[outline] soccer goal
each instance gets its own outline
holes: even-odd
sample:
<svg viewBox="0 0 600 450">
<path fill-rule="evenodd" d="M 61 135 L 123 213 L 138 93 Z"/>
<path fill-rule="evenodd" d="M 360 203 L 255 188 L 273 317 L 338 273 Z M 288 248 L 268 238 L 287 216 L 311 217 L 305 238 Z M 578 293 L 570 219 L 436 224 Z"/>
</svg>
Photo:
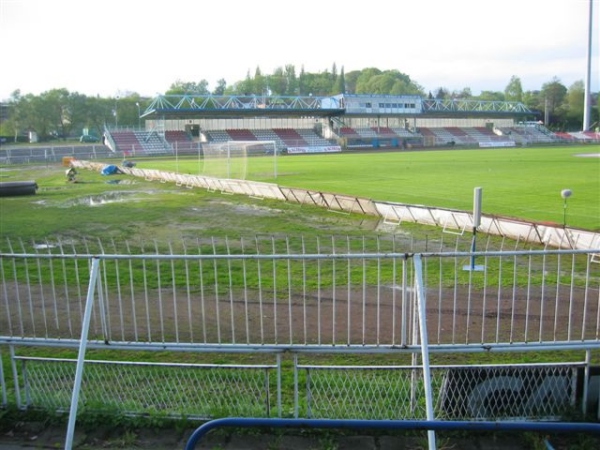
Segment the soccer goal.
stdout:
<svg viewBox="0 0 600 450">
<path fill-rule="evenodd" d="M 203 175 L 217 178 L 236 179 L 244 180 L 258 176 L 277 177 L 277 166 L 276 162 L 278 151 L 276 141 L 229 141 L 219 143 L 203 144 Z"/>
</svg>

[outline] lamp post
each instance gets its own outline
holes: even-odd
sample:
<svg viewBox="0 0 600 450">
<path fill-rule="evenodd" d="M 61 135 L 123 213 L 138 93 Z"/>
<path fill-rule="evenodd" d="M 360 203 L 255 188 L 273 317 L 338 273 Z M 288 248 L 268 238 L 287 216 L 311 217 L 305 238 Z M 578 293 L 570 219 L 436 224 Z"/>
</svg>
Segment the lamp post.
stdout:
<svg viewBox="0 0 600 450">
<path fill-rule="evenodd" d="M 570 189 L 563 189 L 561 192 L 561 196 L 563 199 L 563 228 L 566 228 L 567 218 L 567 199 L 572 196 L 572 190 Z"/>
<path fill-rule="evenodd" d="M 119 128 L 118 127 L 118 103 L 119 97 L 118 94 L 115 98 L 115 105 L 113 113 L 114 114 L 115 122 L 115 129 Z"/>
<path fill-rule="evenodd" d="M 141 129 L 141 113 L 140 106 L 139 102 L 136 102 L 136 104 L 138 112 L 138 128 Z"/>
</svg>

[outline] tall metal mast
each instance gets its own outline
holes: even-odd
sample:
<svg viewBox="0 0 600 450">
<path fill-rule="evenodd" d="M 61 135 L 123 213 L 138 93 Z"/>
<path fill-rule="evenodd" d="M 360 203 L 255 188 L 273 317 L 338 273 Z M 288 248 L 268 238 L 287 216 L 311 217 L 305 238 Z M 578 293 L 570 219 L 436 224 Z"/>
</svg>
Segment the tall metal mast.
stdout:
<svg viewBox="0 0 600 450">
<path fill-rule="evenodd" d="M 583 131 L 588 131 L 590 127 L 591 105 L 591 76 L 592 42 L 593 28 L 592 24 L 593 10 L 593 0 L 589 0 L 588 36 L 587 59 L 587 68 L 585 80 L 584 107 L 583 127 L 582 128 Z"/>
</svg>

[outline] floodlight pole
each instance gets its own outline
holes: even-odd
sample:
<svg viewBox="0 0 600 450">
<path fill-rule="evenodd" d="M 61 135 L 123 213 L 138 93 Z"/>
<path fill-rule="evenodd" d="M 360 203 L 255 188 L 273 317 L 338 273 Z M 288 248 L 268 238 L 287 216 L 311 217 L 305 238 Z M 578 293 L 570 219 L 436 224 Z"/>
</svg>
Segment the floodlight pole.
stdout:
<svg viewBox="0 0 600 450">
<path fill-rule="evenodd" d="M 592 20 L 593 12 L 593 0 L 589 0 L 588 34 L 587 59 L 587 67 L 585 79 L 584 98 L 584 113 L 582 131 L 587 131 L 590 129 L 591 105 L 591 70 L 592 48 L 593 22 Z"/>
<path fill-rule="evenodd" d="M 115 117 L 115 129 L 118 129 L 118 102 L 119 98 L 118 94 L 115 98 L 114 119 Z"/>
<path fill-rule="evenodd" d="M 136 104 L 138 112 L 138 129 L 141 129 L 141 112 L 140 103 L 138 102 L 136 102 Z"/>
</svg>

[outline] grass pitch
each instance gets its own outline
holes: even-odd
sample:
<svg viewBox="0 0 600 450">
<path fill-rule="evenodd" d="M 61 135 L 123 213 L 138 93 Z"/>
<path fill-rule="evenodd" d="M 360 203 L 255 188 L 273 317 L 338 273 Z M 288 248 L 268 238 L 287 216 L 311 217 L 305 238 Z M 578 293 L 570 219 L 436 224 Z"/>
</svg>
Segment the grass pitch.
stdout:
<svg viewBox="0 0 600 450">
<path fill-rule="evenodd" d="M 276 183 L 283 186 L 346 194 L 375 200 L 432 206 L 471 211 L 473 206 L 473 191 L 475 187 L 483 187 L 483 213 L 517 218 L 540 222 L 551 222 L 596 231 L 600 230 L 600 145 L 583 146 L 461 150 L 375 152 L 268 157 L 254 157 L 248 159 L 247 179 Z M 148 160 L 140 162 L 141 166 L 193 174 L 202 174 L 202 164 L 197 158 L 193 160 L 153 161 Z M 573 194 L 566 202 L 561 196 L 562 189 L 570 189 Z"/>
</svg>

